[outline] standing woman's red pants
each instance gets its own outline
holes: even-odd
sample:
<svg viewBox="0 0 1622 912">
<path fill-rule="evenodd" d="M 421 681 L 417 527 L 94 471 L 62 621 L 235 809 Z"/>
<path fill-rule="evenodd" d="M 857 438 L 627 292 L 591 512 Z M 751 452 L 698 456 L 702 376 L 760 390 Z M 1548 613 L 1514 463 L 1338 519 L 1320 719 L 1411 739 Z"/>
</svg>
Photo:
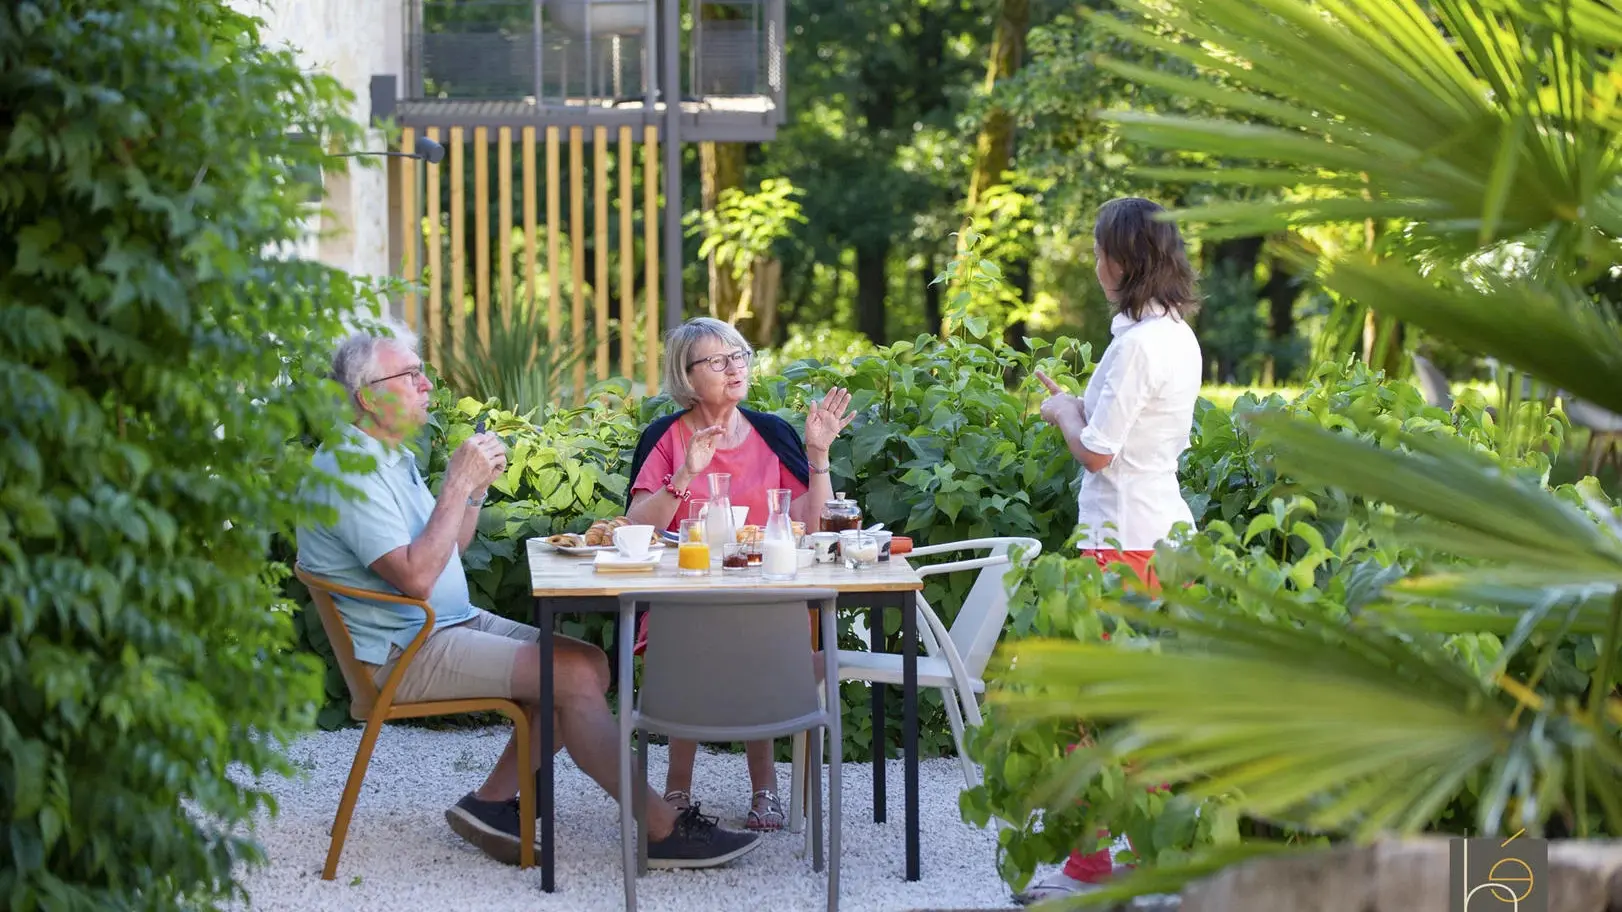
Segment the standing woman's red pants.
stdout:
<svg viewBox="0 0 1622 912">
<path fill-rule="evenodd" d="M 1103 569 L 1113 564 L 1127 564 L 1151 592 L 1159 590 L 1159 581 L 1153 569 L 1149 564 L 1154 552 L 1150 550 L 1140 551 L 1122 551 L 1110 549 L 1083 549 L 1081 555 L 1093 557 Z M 1084 854 L 1078 850 L 1071 853 L 1063 869 L 1065 875 L 1079 881 L 1087 883 L 1100 883 L 1109 877 L 1113 869 L 1111 850 L 1107 848 Z M 1107 830 L 1099 835 L 1107 836 Z"/>
</svg>

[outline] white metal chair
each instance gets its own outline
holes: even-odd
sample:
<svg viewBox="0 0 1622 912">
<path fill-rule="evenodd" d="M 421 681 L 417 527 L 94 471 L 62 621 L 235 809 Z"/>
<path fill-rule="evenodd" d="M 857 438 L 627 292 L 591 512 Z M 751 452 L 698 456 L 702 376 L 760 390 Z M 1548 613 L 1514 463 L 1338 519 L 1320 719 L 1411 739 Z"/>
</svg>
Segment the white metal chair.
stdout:
<svg viewBox="0 0 1622 912">
<path fill-rule="evenodd" d="M 1453 402 L 1447 377 L 1432 361 L 1417 353 L 1413 353 L 1411 357 L 1415 368 L 1415 378 L 1416 384 L 1429 405 L 1451 411 Z"/>
<path fill-rule="evenodd" d="M 918 557 L 962 551 L 989 549 L 990 555 L 929 565 L 917 570 L 922 577 L 967 570 L 980 571 L 949 631 L 920 591 L 917 597 L 918 631 L 923 650 L 917 660 L 917 687 L 934 687 L 941 691 L 966 784 L 972 788 L 979 778 L 964 745 L 965 723 L 978 726 L 982 721 L 976 694 L 984 692 L 983 675 L 998 642 L 1010 606 L 1005 579 L 1012 566 L 1011 547 L 1022 546 L 1021 564 L 1029 563 L 1041 553 L 1041 542 L 1028 537 L 995 537 L 918 547 L 907 556 Z M 903 678 L 901 654 L 838 650 L 838 679 L 901 686 Z M 791 830 L 798 832 L 803 819 L 804 736 L 796 736 L 794 743 L 789 821 Z"/>
<path fill-rule="evenodd" d="M 1596 476 L 1607 462 L 1615 466 L 1622 465 L 1617 458 L 1618 447 L 1622 445 L 1622 416 L 1562 391 L 1566 415 L 1574 426 L 1587 429 L 1590 434 L 1583 465 L 1587 474 Z"/>
</svg>

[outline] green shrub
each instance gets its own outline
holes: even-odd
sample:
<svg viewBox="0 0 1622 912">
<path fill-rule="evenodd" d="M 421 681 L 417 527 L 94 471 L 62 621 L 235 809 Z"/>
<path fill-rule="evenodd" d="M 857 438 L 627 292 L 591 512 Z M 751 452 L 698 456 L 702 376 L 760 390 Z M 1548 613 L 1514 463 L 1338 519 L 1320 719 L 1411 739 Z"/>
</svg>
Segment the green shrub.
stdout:
<svg viewBox="0 0 1622 912">
<path fill-rule="evenodd" d="M 1537 430 L 1509 435 L 1486 413 L 1480 396 L 1466 394 L 1451 413 L 1427 406 L 1417 390 L 1357 364 L 1347 368 L 1324 366 L 1296 398 L 1241 396 L 1230 413 L 1202 400 L 1179 476 L 1200 530 L 1161 547 L 1156 568 L 1165 586 L 1178 588 L 1187 604 L 1217 603 L 1270 624 L 1295 626 L 1301 617 L 1320 617 L 1335 625 L 1349 624 L 1416 565 L 1444 563 L 1439 556 L 1380 534 L 1390 521 L 1390 510 L 1368 511 L 1362 502 L 1320 485 L 1303 484 L 1275 470 L 1270 446 L 1255 436 L 1250 419 L 1263 412 L 1296 415 L 1394 448 L 1398 430 L 1422 432 L 1463 442 L 1486 459 L 1541 483 L 1563 439 L 1564 421 L 1529 409 L 1517 426 Z M 999 839 L 999 871 L 1012 888 L 1022 888 L 1038 865 L 1054 862 L 1075 846 L 1100 847 L 1099 828 L 1131 837 L 1134 858 L 1154 866 L 1177 866 L 1198 850 L 1235 844 L 1245 835 L 1286 835 L 1297 841 L 1323 838 L 1288 822 L 1241 819 L 1220 795 L 1205 800 L 1146 791 L 1130 774 L 1130 753 L 1103 752 L 1089 767 L 1072 771 L 1079 802 L 1043 811 L 1056 786 L 1053 779 L 1082 730 L 1083 719 L 1026 718 L 992 703 L 987 706 L 987 722 L 971 740 L 970 752 L 985 766 L 984 783 L 961 796 L 964 818 L 983 827 L 994 817 L 1012 824 Z M 1060 638 L 1127 649 L 1154 649 L 1166 630 L 1125 623 L 1107 608 L 1120 599 L 1151 612 L 1161 610 L 1157 601 L 1125 593 L 1117 573 L 1101 571 L 1092 559 L 1045 553 L 1015 582 L 1007 644 L 1022 638 Z M 1486 675 L 1500 656 L 1502 639 L 1487 631 L 1444 636 L 1434 645 L 1473 675 Z M 1563 680 L 1567 695 L 1580 693 L 1586 681 L 1580 654 L 1587 641 L 1586 666 L 1593 669 L 1592 637 L 1575 637 L 1547 673 L 1549 681 Z M 1473 820 L 1474 782 L 1438 814 L 1434 829 L 1457 831 Z M 1510 666 L 1511 673 L 1531 672 L 1528 655 Z"/>
<path fill-rule="evenodd" d="M 280 255 L 299 241 L 309 187 L 289 177 L 331 165 L 318 146 L 289 136 L 295 130 L 341 145 L 359 135 L 342 113 L 350 100 L 332 80 L 306 75 L 290 53 L 265 50 L 254 22 L 215 0 L 23 0 L 0 7 L 0 395 L 7 404 L 0 453 L 0 548 L 8 571 L 0 579 L 0 817 L 7 860 L 0 867 L 0 906 L 10 909 L 211 909 L 241 897 L 239 865 L 263 858 L 242 825 L 271 804 L 254 777 L 293 771 L 281 752 L 286 738 L 310 726 L 319 692 L 315 663 L 290 649 L 290 614 L 277 599 L 282 568 L 266 560 L 271 536 L 295 525 L 294 494 L 308 461 L 286 441 L 333 422 L 339 400 L 328 386 L 283 383 L 330 346 L 341 316 L 357 310 L 363 289 L 341 272 Z"/>
</svg>

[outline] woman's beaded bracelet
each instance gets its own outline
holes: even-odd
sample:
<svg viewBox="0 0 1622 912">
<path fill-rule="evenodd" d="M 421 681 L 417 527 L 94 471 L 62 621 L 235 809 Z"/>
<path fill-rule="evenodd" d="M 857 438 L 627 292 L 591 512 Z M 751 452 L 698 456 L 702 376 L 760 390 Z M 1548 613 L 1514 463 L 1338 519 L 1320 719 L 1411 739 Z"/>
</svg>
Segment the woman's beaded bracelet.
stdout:
<svg viewBox="0 0 1622 912">
<path fill-rule="evenodd" d="M 664 489 L 681 501 L 686 501 L 690 499 L 691 495 L 690 489 L 682 489 L 678 490 L 674 485 L 674 475 L 666 475 L 664 478 Z"/>
</svg>

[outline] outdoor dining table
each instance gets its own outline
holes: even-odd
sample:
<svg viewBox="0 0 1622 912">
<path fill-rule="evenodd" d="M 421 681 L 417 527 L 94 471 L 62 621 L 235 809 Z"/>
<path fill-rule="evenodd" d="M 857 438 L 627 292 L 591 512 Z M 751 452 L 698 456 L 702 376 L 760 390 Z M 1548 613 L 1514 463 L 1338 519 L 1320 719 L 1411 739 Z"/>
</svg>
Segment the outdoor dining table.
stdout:
<svg viewBox="0 0 1622 912">
<path fill-rule="evenodd" d="M 837 590 L 839 607 L 869 609 L 870 648 L 879 652 L 883 643 L 883 610 L 894 609 L 900 611 L 903 677 L 903 735 L 906 879 L 914 882 L 920 879 L 917 708 L 917 642 L 915 594 L 923 588 L 922 578 L 900 556 L 860 570 L 849 570 L 840 563 L 821 563 L 800 569 L 792 582 L 765 581 L 758 569 L 726 573 L 716 566 L 706 576 L 678 576 L 675 546 L 664 549 L 656 570 L 640 572 L 597 572 L 593 560 L 542 549 L 539 539 L 528 542 L 528 558 L 534 603 L 534 627 L 551 632 L 559 614 L 618 613 L 621 594 L 641 592 L 775 588 L 816 588 Z M 540 749 L 536 774 L 537 809 L 543 890 L 555 891 L 554 774 L 555 733 L 552 712 L 540 712 Z M 874 821 L 885 822 L 884 756 L 882 752 L 884 724 L 883 685 L 873 684 L 871 700 L 874 740 Z M 553 703 L 553 644 L 550 636 L 540 636 L 540 705 Z M 617 650 L 632 651 L 636 630 L 620 628 L 617 633 Z"/>
</svg>

